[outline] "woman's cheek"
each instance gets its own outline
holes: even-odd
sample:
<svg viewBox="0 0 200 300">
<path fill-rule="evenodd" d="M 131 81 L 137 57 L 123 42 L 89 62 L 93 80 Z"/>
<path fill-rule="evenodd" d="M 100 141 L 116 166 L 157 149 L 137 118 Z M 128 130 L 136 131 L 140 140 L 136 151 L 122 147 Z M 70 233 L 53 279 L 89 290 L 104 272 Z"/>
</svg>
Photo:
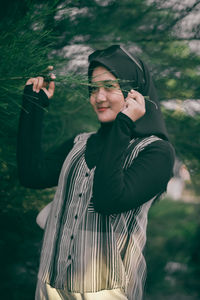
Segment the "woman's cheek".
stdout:
<svg viewBox="0 0 200 300">
<path fill-rule="evenodd" d="M 90 96 L 90 100 L 89 98 L 90 102 L 90 103 L 94 110 L 95 108 L 95 101 L 93 96 Z"/>
</svg>

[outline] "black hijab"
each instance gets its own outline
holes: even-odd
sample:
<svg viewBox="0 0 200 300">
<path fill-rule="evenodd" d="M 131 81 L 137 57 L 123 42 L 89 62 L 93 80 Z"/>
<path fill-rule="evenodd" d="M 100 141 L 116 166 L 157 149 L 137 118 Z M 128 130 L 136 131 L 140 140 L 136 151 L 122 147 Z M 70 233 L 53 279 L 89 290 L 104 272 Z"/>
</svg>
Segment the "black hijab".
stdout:
<svg viewBox="0 0 200 300">
<path fill-rule="evenodd" d="M 162 138 L 168 141 L 168 136 L 167 132 L 160 108 L 160 105 L 157 96 L 156 90 L 154 85 L 148 68 L 142 60 L 128 53 L 125 49 L 118 45 L 114 45 L 110 47 L 102 50 L 98 50 L 92 53 L 88 58 L 89 62 L 88 75 L 89 83 L 91 82 L 92 73 L 95 67 L 101 65 L 108 69 L 119 81 L 119 85 L 126 99 L 128 92 L 132 89 L 134 89 L 141 93 L 146 98 L 145 102 L 146 106 L 146 112 L 144 116 L 135 122 L 135 126 L 134 135 L 136 137 L 148 136 L 153 134 Z M 91 86 L 89 85 L 89 93 L 91 93 Z"/>
</svg>

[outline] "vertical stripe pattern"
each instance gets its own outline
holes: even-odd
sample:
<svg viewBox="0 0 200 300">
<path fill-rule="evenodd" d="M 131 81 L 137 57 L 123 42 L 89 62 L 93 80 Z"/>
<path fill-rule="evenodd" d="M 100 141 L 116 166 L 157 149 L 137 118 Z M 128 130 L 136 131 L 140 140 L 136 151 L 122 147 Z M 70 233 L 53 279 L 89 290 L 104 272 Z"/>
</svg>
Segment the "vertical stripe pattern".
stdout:
<svg viewBox="0 0 200 300">
<path fill-rule="evenodd" d="M 103 215 L 95 212 L 92 201 L 93 178 L 94 178 L 95 167 L 90 170 L 85 161 L 85 155 L 86 142 L 90 134 L 85 133 L 76 137 L 73 148 L 67 157 L 63 165 L 60 176 L 57 189 L 45 230 L 38 278 L 43 281 L 58 289 L 66 289 L 71 292 L 77 293 L 96 292 L 101 290 L 121 288 L 127 296 L 129 300 L 142 300 L 143 285 L 146 274 L 146 267 L 145 260 L 142 253 L 146 240 L 147 213 L 154 198 L 150 200 L 136 209 L 121 214 Z M 131 140 L 128 147 L 126 156 L 123 167 L 125 171 L 130 166 L 141 151 L 149 144 L 160 139 L 157 137 L 151 136 L 144 138 Z"/>
</svg>

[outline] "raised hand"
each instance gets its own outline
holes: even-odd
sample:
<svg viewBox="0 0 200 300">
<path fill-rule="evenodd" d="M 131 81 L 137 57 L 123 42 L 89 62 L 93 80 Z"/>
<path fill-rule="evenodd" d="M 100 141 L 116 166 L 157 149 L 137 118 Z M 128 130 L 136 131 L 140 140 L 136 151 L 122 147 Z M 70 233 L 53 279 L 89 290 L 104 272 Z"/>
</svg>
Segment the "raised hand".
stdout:
<svg viewBox="0 0 200 300">
<path fill-rule="evenodd" d="M 54 80 L 56 77 L 52 72 L 50 75 L 50 82 L 45 81 L 45 77 L 40 76 L 31 78 L 26 82 L 26 85 L 30 85 L 33 84 L 33 91 L 37 93 L 39 93 L 41 89 L 44 91 L 49 99 L 53 97 L 55 89 L 55 85 Z M 48 70 L 53 70 L 53 67 L 49 65 Z"/>
<path fill-rule="evenodd" d="M 125 103 L 124 107 L 121 112 L 125 114 L 134 121 L 138 120 L 140 118 L 144 115 L 146 111 L 145 108 L 145 101 L 143 95 L 136 91 L 132 89 L 128 94 L 127 98 L 125 99 Z"/>
</svg>

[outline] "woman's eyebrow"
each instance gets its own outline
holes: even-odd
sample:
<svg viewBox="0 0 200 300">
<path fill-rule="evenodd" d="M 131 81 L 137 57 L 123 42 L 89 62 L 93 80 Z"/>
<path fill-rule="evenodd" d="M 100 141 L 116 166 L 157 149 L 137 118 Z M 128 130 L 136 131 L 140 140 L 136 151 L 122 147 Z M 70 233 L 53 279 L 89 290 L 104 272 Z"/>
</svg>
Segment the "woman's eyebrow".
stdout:
<svg viewBox="0 0 200 300">
<path fill-rule="evenodd" d="M 102 84 L 109 83 L 118 83 L 118 82 L 117 78 L 116 80 L 109 79 L 111 80 L 94 81 L 90 82 L 94 84 L 99 84 L 104 83 Z"/>
</svg>

